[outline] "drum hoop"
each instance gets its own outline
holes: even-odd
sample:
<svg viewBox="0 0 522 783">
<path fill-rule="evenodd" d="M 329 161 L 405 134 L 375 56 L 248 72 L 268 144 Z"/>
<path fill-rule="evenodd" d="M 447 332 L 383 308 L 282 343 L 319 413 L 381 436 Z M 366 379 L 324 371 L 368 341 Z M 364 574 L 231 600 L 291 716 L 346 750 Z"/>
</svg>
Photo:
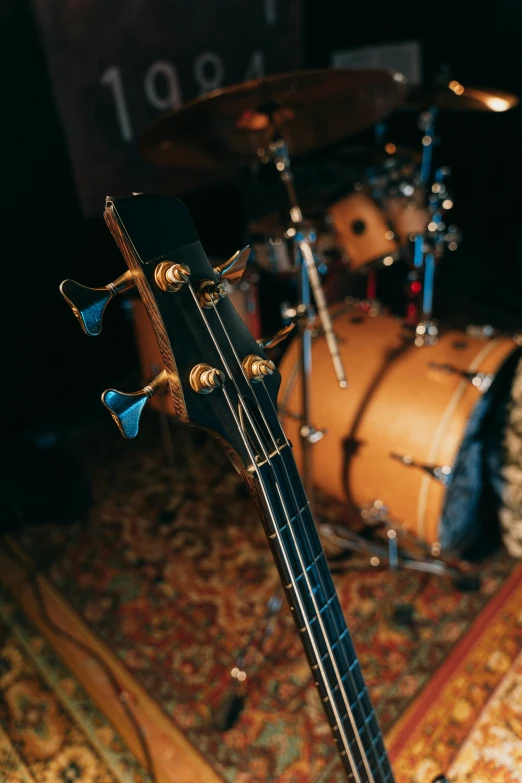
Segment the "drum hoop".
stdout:
<svg viewBox="0 0 522 783">
<path fill-rule="evenodd" d="M 438 453 L 446 434 L 446 431 L 455 412 L 456 407 L 469 387 L 469 381 L 463 379 L 455 390 L 447 405 L 435 434 L 427 460 L 428 464 L 433 464 L 437 459 Z M 433 478 L 426 474 L 422 479 L 417 508 L 417 530 L 420 537 L 425 539 L 426 533 L 426 514 L 429 489 L 433 484 Z M 468 372 L 478 371 L 481 363 L 503 339 L 497 338 L 489 341 L 477 354 L 468 367 Z M 455 455 L 452 467 L 457 463 L 468 423 L 475 407 L 474 405 L 470 415 L 467 420 L 462 439 Z M 439 522 L 442 520 L 445 511 L 446 497 L 444 497 Z"/>
</svg>

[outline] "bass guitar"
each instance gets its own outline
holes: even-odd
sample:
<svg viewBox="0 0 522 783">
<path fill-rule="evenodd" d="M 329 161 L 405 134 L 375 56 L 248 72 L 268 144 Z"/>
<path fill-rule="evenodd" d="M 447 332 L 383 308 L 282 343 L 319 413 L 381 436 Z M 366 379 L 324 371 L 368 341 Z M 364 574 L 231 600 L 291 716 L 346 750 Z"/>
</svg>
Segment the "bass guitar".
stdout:
<svg viewBox="0 0 522 783">
<path fill-rule="evenodd" d="M 101 397 L 124 437 L 133 438 L 138 432 L 140 415 L 149 398 L 162 392 L 170 394 L 178 420 L 208 430 L 220 441 L 253 496 L 317 687 L 348 781 L 356 783 L 393 783 L 393 774 L 378 721 L 344 617 L 314 520 L 292 454 L 292 446 L 282 429 L 276 412 L 280 375 L 264 350 L 286 336 L 287 328 L 270 341 L 255 341 L 228 299 L 225 279 L 238 281 L 248 254 L 241 251 L 216 269 L 211 267 L 186 207 L 176 198 L 137 194 L 123 199 L 107 199 L 104 218 L 127 263 L 128 271 L 110 285 L 92 290 L 70 280 L 62 282 L 61 291 L 88 335 L 97 335 L 101 330 L 103 313 L 110 299 L 135 285 L 147 310 L 163 357 L 164 369 L 139 392 L 126 393 L 109 388 Z"/>
</svg>

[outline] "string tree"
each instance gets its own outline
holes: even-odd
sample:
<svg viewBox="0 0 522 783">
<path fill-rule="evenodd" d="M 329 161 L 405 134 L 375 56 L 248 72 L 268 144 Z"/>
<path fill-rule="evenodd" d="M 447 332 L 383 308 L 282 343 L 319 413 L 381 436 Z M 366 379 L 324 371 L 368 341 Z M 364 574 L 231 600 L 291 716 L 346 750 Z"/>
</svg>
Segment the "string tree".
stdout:
<svg viewBox="0 0 522 783">
<path fill-rule="evenodd" d="M 84 286 L 72 279 L 64 280 L 60 286 L 60 292 L 77 318 L 83 331 L 90 336 L 96 336 L 101 333 L 103 316 L 108 303 L 116 296 L 134 286 L 133 274 L 129 270 L 114 281 L 100 288 L 92 288 Z"/>
<path fill-rule="evenodd" d="M 165 390 L 168 385 L 168 373 L 164 370 L 142 389 L 136 392 L 125 393 L 114 389 L 108 389 L 104 391 L 101 398 L 104 405 L 108 409 L 122 436 L 128 439 L 132 439 L 138 434 L 141 415 L 146 404 L 151 397 Z"/>
<path fill-rule="evenodd" d="M 200 305 L 206 309 L 211 309 L 223 298 L 228 296 L 227 288 L 224 282 L 216 282 L 210 279 L 207 279 L 200 282 L 197 289 L 197 294 Z"/>
</svg>

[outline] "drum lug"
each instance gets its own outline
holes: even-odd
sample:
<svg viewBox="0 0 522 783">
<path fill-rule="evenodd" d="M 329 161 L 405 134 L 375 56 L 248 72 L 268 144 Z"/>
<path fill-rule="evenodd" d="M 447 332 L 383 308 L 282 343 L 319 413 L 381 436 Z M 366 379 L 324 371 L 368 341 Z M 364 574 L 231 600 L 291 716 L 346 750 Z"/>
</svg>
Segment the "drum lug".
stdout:
<svg viewBox="0 0 522 783">
<path fill-rule="evenodd" d="M 422 470 L 445 486 L 446 486 L 450 483 L 452 472 L 451 466 L 447 465 L 436 466 L 418 462 L 413 459 L 410 455 L 406 454 L 404 455 L 392 452 L 388 455 L 399 462 L 408 467 L 414 467 Z"/>
<path fill-rule="evenodd" d="M 300 432 L 301 438 L 306 439 L 309 443 L 314 444 L 318 442 L 323 439 L 328 430 L 320 430 L 316 429 L 310 425 L 305 424 L 301 427 Z"/>
<path fill-rule="evenodd" d="M 498 336 L 499 331 L 489 324 L 478 325 L 472 324 L 466 327 L 466 333 L 470 336 L 474 338 L 488 340 Z"/>
<path fill-rule="evenodd" d="M 365 504 L 360 510 L 361 519 L 367 524 L 375 524 L 388 523 L 389 519 L 388 509 L 381 500 L 375 499 L 372 504 Z"/>
<path fill-rule="evenodd" d="M 476 388 L 484 394 L 490 387 L 495 377 L 494 373 L 478 372 L 462 370 L 450 364 L 429 362 L 429 367 L 433 369 L 440 370 L 449 373 L 460 375 L 463 379 L 467 380 Z"/>
</svg>

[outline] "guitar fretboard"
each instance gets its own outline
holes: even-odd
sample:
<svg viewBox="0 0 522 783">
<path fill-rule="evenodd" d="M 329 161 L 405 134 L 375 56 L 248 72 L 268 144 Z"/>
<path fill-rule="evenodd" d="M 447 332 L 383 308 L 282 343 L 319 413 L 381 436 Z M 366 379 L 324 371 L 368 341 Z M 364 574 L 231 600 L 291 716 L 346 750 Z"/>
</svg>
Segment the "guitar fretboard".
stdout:
<svg viewBox="0 0 522 783">
<path fill-rule="evenodd" d="M 356 783 L 393 783 L 393 777 L 377 718 L 366 687 L 352 641 L 350 637 L 321 542 L 298 474 L 290 447 L 285 445 L 278 451 L 270 455 L 270 460 L 257 465 L 255 472 L 268 505 L 266 520 L 270 542 L 320 695 L 348 777 Z"/>
</svg>

